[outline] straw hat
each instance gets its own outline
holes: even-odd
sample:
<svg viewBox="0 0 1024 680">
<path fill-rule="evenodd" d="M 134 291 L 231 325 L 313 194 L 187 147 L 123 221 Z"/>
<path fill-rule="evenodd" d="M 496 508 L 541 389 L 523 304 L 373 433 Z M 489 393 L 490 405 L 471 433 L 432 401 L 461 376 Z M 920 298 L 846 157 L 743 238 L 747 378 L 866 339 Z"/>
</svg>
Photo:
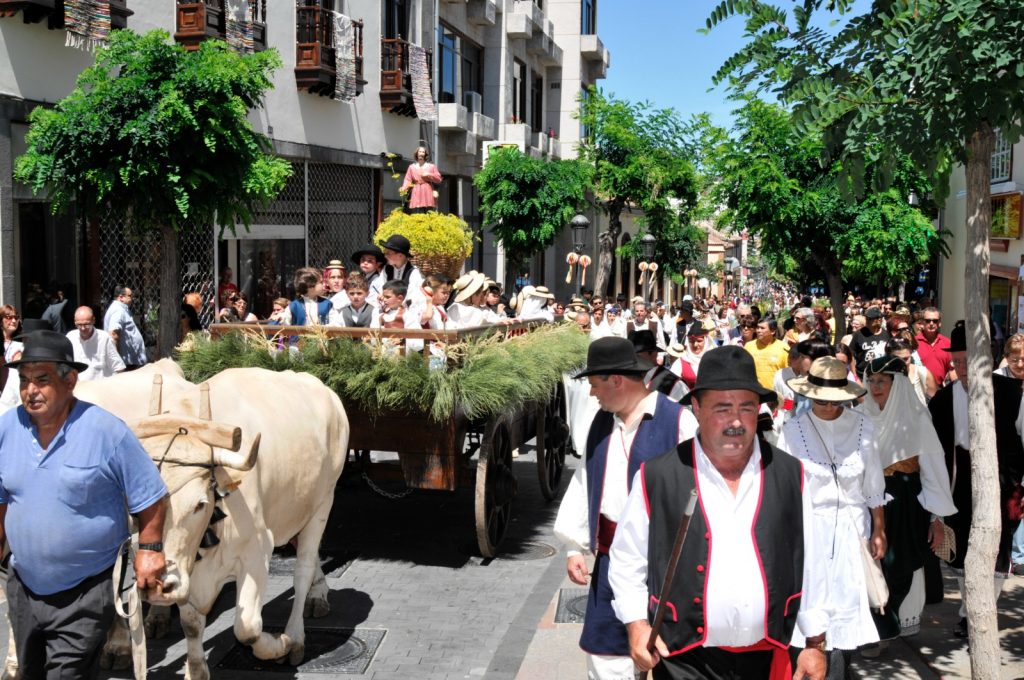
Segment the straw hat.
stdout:
<svg viewBox="0 0 1024 680">
<path fill-rule="evenodd" d="M 545 298 L 551 300 L 553 300 L 555 296 L 551 293 L 547 287 L 543 286 L 537 286 L 531 291 L 530 295 L 534 297 Z"/>
<path fill-rule="evenodd" d="M 795 392 L 813 400 L 833 402 L 843 402 L 856 399 L 864 395 L 867 389 L 848 380 L 848 368 L 843 362 L 833 357 L 826 356 L 817 359 L 812 363 L 808 376 L 793 378 L 786 381 L 789 387 Z"/>
<path fill-rule="evenodd" d="M 687 349 L 685 345 L 681 343 L 671 343 L 665 350 L 668 355 L 678 358 L 682 358 L 686 353 Z"/>
<path fill-rule="evenodd" d="M 465 301 L 484 288 L 486 284 L 486 279 L 485 275 L 474 270 L 465 274 L 457 280 L 453 288 L 458 291 L 455 297 L 455 301 L 460 303 Z"/>
</svg>

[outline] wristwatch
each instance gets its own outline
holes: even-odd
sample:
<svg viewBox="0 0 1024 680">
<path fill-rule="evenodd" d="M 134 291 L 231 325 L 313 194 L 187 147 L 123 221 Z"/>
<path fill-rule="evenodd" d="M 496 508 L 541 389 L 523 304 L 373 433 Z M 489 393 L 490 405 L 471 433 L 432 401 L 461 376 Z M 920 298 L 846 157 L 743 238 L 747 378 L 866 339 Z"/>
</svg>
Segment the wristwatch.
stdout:
<svg viewBox="0 0 1024 680">
<path fill-rule="evenodd" d="M 806 639 L 806 648 L 811 649 L 811 648 L 816 649 L 824 653 L 828 650 L 826 649 L 827 643 L 827 639 L 825 635 L 822 635 L 819 641 L 813 641 L 810 639 Z"/>
<path fill-rule="evenodd" d="M 151 543 L 139 543 L 138 548 L 139 550 L 143 550 L 157 552 L 163 552 L 163 546 L 162 542 L 153 542 Z"/>
</svg>

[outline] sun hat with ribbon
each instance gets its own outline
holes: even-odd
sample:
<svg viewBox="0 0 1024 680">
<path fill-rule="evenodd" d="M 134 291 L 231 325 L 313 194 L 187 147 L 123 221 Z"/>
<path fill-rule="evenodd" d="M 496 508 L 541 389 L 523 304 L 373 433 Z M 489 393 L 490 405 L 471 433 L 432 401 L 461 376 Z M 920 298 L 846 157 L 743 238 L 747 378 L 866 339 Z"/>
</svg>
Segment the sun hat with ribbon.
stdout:
<svg viewBox="0 0 1024 680">
<path fill-rule="evenodd" d="M 470 298 L 485 287 L 486 283 L 486 279 L 485 275 L 474 270 L 465 274 L 457 280 L 453 288 L 457 292 L 455 298 L 455 302 L 461 303 Z"/>
<path fill-rule="evenodd" d="M 786 381 L 788 386 L 796 393 L 807 397 L 813 400 L 833 402 L 844 402 L 859 398 L 865 394 L 867 390 L 862 386 L 852 382 L 848 378 L 848 366 L 834 357 L 826 356 L 814 360 L 807 376 L 792 378 Z"/>
</svg>

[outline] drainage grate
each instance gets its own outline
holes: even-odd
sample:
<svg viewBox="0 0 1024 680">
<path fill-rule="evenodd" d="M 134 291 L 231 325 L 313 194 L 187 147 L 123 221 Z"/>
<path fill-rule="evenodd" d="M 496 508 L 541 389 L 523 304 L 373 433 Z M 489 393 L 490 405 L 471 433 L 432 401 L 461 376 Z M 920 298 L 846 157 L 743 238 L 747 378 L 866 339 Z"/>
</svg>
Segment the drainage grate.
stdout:
<svg viewBox="0 0 1024 680">
<path fill-rule="evenodd" d="M 217 669 L 227 670 L 287 673 L 293 675 L 298 673 L 337 674 L 364 674 L 388 631 L 382 629 L 305 627 L 305 639 L 306 661 L 297 667 L 278 663 L 274 660 L 261 660 L 256 658 L 249 647 L 237 642 L 216 665 Z M 282 633 L 283 627 L 265 627 L 264 631 L 270 633 Z"/>
<path fill-rule="evenodd" d="M 559 590 L 559 598 L 553 623 L 568 623 L 572 624 L 583 623 L 585 615 L 589 590 L 585 588 L 564 588 Z"/>
<path fill-rule="evenodd" d="M 499 548 L 499 553 L 496 559 L 507 560 L 521 561 L 543 559 L 549 558 L 557 554 L 557 548 L 542 542 L 525 541 L 520 543 L 511 544 L 506 548 Z"/>
<path fill-rule="evenodd" d="M 352 551 L 345 551 L 327 555 L 320 555 L 320 565 L 327 578 L 340 578 L 358 556 L 358 552 Z M 296 558 L 293 552 L 275 551 L 271 558 L 269 569 L 269 576 L 293 576 Z"/>
</svg>

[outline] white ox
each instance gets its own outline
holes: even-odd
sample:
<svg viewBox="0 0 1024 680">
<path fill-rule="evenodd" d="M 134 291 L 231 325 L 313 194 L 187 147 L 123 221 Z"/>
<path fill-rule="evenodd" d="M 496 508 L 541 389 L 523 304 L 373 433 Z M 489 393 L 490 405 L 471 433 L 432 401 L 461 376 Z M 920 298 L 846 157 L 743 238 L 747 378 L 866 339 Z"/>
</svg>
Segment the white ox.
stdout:
<svg viewBox="0 0 1024 680">
<path fill-rule="evenodd" d="M 134 373 L 80 385 L 75 395 L 105 408 L 132 425 L 155 462 L 164 459 L 161 471 L 171 493 L 164 535 L 165 555 L 174 564 L 168 571 L 164 589 L 144 594 L 151 604 L 179 606 L 188 649 L 186 675 L 192 680 L 210 678 L 202 647 L 206 617 L 224 584 L 237 581 L 235 636 L 261 659 L 287 658 L 292 665 L 300 663 L 304 655 L 304 611 L 323 616 L 328 611 L 326 582 L 319 567 L 318 548 L 333 502 L 334 489 L 346 459 L 349 435 L 348 419 L 336 394 L 308 374 L 257 369 L 229 369 L 209 379 L 209 407 L 201 406 L 201 389 L 168 370 Z M 283 635 L 264 633 L 261 615 L 272 549 L 297 538 L 293 606 Z M 159 416 L 149 416 L 154 373 L 162 373 L 163 388 Z M 220 542 L 211 548 L 199 548 L 208 526 Z M 220 505 L 227 517 L 210 526 L 215 504 Z M 234 491 L 218 502 L 214 488 Z M 196 467 L 217 460 L 217 466 Z M 240 447 L 246 454 L 231 454 Z M 255 462 L 249 472 L 240 471 Z"/>
</svg>

